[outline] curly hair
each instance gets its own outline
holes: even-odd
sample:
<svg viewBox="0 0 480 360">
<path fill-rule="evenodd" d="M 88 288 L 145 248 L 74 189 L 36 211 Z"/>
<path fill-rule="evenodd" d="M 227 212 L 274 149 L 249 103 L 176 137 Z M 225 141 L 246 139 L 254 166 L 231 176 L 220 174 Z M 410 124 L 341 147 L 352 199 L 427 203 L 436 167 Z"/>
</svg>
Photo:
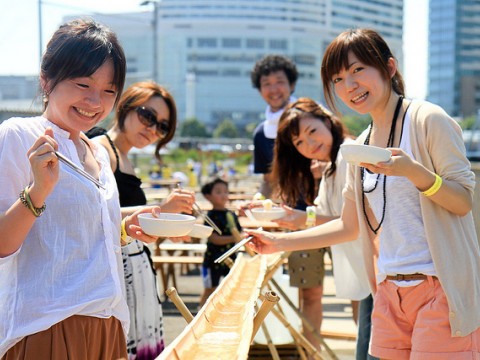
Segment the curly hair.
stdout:
<svg viewBox="0 0 480 360">
<path fill-rule="evenodd" d="M 331 164 L 326 172 L 325 176 L 330 176 L 334 174 L 336 170 L 336 165 L 335 163 L 340 146 L 343 142 L 347 134 L 347 130 L 341 121 L 323 106 L 308 98 L 301 98 L 287 106 L 280 119 L 274 149 L 274 157 L 272 165 L 272 172 L 273 178 L 277 180 L 274 187 L 277 195 L 287 204 L 291 206 L 295 205 L 300 196 L 304 194 L 307 204 L 312 204 L 315 197 L 315 181 L 312 173 L 310 169 L 311 159 L 304 156 L 298 151 L 294 145 L 292 138 L 298 136 L 300 131 L 300 123 L 303 118 L 313 118 L 325 123 L 331 132 L 333 140 L 330 155 Z"/>
<path fill-rule="evenodd" d="M 262 76 L 267 76 L 274 72 L 280 71 L 284 71 L 286 75 L 291 86 L 295 85 L 299 75 L 295 64 L 292 60 L 284 56 L 280 55 L 268 55 L 257 61 L 251 73 L 251 81 L 254 88 L 260 90 L 260 80 Z"/>
</svg>

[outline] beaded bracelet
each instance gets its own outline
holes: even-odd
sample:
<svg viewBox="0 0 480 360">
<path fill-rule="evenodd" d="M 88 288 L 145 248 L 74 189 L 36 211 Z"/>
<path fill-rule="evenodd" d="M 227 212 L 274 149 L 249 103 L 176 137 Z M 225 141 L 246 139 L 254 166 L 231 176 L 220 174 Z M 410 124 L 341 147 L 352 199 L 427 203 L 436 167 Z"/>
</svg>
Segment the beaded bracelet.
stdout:
<svg viewBox="0 0 480 360">
<path fill-rule="evenodd" d="M 121 223 L 121 246 L 124 246 L 130 244 L 133 240 L 134 239 L 129 236 L 126 231 L 126 219 L 124 218 Z"/>
<path fill-rule="evenodd" d="M 31 210 L 31 211 L 35 217 L 40 217 L 45 210 L 46 208 L 46 204 L 44 203 L 40 208 L 36 208 L 33 204 L 29 195 L 28 188 L 29 190 L 28 186 L 20 192 L 19 196 L 21 203 L 27 207 L 27 208 Z"/>
<path fill-rule="evenodd" d="M 432 196 L 437 193 L 440 188 L 442 184 L 442 179 L 439 175 L 435 174 L 435 181 L 433 185 L 428 189 L 427 190 L 422 192 L 422 194 L 428 197 Z"/>
</svg>

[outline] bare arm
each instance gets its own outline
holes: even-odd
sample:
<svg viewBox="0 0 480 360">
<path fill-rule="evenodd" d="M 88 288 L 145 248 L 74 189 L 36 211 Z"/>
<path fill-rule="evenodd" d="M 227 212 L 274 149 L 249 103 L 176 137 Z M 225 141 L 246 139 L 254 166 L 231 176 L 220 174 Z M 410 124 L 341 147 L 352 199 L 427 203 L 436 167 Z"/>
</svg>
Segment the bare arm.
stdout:
<svg viewBox="0 0 480 360">
<path fill-rule="evenodd" d="M 236 242 L 234 235 L 220 235 L 215 232 L 214 231 L 210 237 L 209 236 L 209 241 L 216 245 L 220 246 L 225 245 Z"/>
<path fill-rule="evenodd" d="M 258 231 L 247 231 L 247 233 L 254 236 L 254 239 L 247 245 L 258 253 L 267 254 L 282 251 L 291 251 L 321 248 L 353 240 L 358 237 L 358 220 L 355 202 L 353 200 L 345 199 L 341 217 L 320 225 L 305 230 L 287 233 L 275 234 Z"/>
<path fill-rule="evenodd" d="M 44 135 L 39 137 L 28 151 L 29 159 L 34 177 L 34 181 L 27 191 L 35 207 L 40 208 L 57 183 L 59 174 L 58 159 L 54 153 L 57 145 L 53 137 L 53 132 L 51 128 L 47 128 Z M 5 257 L 12 254 L 19 249 L 25 240 L 34 223 L 36 218 L 31 210 L 30 210 L 17 199 L 5 213 L 0 214 L 0 257 Z"/>
<path fill-rule="evenodd" d="M 388 176 L 405 176 L 421 193 L 429 188 L 435 183 L 435 174 L 416 161 L 411 158 L 401 149 L 390 149 L 392 152 L 392 159 L 388 162 L 380 163 L 376 165 L 368 164 L 362 164 L 368 169 L 373 172 L 386 174 Z M 457 215 L 462 216 L 466 215 L 472 208 L 472 198 L 467 190 L 459 184 L 455 182 L 442 179 L 442 185 L 436 194 L 428 198 L 447 210 Z"/>
</svg>

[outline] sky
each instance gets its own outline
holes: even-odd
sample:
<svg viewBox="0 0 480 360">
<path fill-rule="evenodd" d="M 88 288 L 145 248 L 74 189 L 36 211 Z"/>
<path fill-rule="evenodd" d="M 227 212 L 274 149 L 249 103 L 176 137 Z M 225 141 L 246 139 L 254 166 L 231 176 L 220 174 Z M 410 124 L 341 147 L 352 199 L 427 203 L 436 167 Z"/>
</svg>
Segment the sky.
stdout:
<svg viewBox="0 0 480 360">
<path fill-rule="evenodd" d="M 42 45 L 46 44 L 53 33 L 62 22 L 63 16 L 77 14 L 111 13 L 133 11 L 151 11 L 151 5 L 140 6 L 141 0 L 16 0 L 0 0 L 0 75 L 38 75 L 40 54 L 39 43 L 39 21 L 38 10 L 40 1 L 42 5 Z M 427 86 L 428 0 L 404 0 L 405 7 L 404 22 L 404 65 L 403 74 L 405 79 L 407 96 L 422 99 L 426 98 Z"/>
</svg>

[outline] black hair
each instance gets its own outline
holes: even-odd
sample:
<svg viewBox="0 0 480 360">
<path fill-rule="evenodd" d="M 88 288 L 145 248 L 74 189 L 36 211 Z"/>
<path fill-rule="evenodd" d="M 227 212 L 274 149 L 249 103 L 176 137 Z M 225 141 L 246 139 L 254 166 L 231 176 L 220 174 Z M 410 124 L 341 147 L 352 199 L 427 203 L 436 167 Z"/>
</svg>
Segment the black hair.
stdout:
<svg viewBox="0 0 480 360">
<path fill-rule="evenodd" d="M 282 55 L 268 55 L 257 61 L 251 73 L 251 81 L 254 88 L 260 90 L 260 80 L 262 76 L 267 76 L 274 72 L 280 71 L 284 71 L 288 79 L 290 86 L 294 86 L 295 85 L 299 75 L 295 64 L 292 60 Z"/>
<path fill-rule="evenodd" d="M 204 195 L 209 195 L 211 194 L 213 189 L 216 184 L 223 184 L 228 187 L 228 183 L 224 180 L 220 178 L 215 178 L 215 179 L 203 185 L 201 189 L 201 193 Z"/>
<path fill-rule="evenodd" d="M 113 64 L 114 72 L 112 81 L 117 93 L 116 102 L 117 102 L 123 90 L 126 72 L 126 61 L 124 52 L 114 32 L 105 26 L 92 20 L 76 19 L 61 25 L 49 41 L 41 63 L 41 77 L 46 83 L 42 89 L 45 95 L 49 94 L 61 81 L 78 77 L 88 77 L 97 71 L 106 61 L 111 60 Z"/>
</svg>

